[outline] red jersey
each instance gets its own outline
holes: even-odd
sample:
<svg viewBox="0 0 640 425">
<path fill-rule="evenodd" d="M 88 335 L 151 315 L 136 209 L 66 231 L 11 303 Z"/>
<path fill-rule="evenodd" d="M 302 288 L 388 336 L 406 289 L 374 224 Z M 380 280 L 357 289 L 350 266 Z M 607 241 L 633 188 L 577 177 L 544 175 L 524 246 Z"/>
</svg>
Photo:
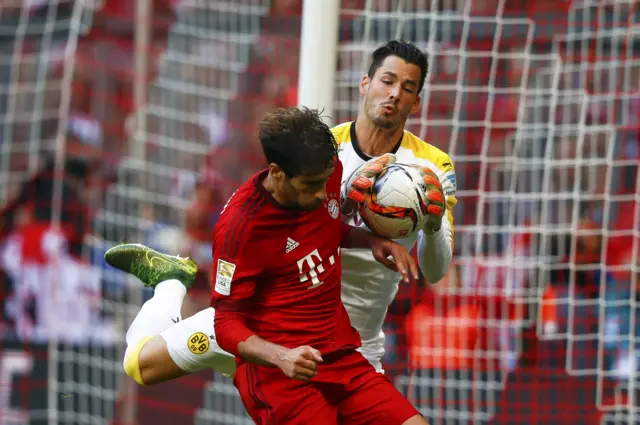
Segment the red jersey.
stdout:
<svg viewBox="0 0 640 425">
<path fill-rule="evenodd" d="M 342 224 L 339 201 L 342 165 L 338 162 L 334 173 L 327 183 L 327 201 L 314 211 L 284 210 L 261 184 L 268 172 L 264 170 L 240 187 L 227 203 L 214 229 L 213 262 L 215 269 L 211 304 L 216 310 L 215 323 L 216 337 L 221 347 L 237 356 L 237 344 L 254 334 L 267 341 L 290 348 L 306 345 L 312 346 L 324 354 L 344 348 L 360 347 L 360 336 L 351 324 L 341 300 L 341 237 L 352 228 Z"/>
</svg>

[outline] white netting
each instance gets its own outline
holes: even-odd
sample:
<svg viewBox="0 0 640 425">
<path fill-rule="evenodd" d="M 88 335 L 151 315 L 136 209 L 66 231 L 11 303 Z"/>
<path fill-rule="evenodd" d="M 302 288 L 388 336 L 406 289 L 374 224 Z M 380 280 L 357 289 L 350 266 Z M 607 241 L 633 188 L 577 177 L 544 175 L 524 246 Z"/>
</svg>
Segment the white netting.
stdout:
<svg viewBox="0 0 640 425">
<path fill-rule="evenodd" d="M 0 414 L 3 423 L 55 423 L 59 421 L 97 423 L 112 417 L 115 395 L 112 341 L 115 337 L 112 329 L 103 334 L 110 320 L 101 317 L 100 288 L 100 270 L 66 254 L 69 250 L 81 255 L 84 214 L 82 198 L 85 194 L 79 183 L 85 170 L 66 160 L 70 139 L 67 125 L 74 125 L 69 114 L 75 54 L 80 36 L 89 30 L 94 9 L 99 6 L 95 1 L 75 2 L 61 1 L 42 2 L 4 2 L 0 7 L 0 26 L 2 30 L 0 69 L 2 110 L 0 150 L 0 188 L 2 244 L 2 306 L 1 399 Z M 70 417 L 65 406 L 75 406 Z M 92 367 L 97 362 L 104 362 L 100 369 Z"/>
<path fill-rule="evenodd" d="M 387 320 L 388 347 L 384 365 L 389 375 L 434 425 L 465 423 L 575 423 L 592 420 L 636 422 L 637 362 L 635 288 L 638 283 L 640 205 L 638 176 L 640 59 L 637 36 L 638 12 L 633 1 L 343 0 L 341 10 L 339 58 L 334 121 L 354 120 L 359 102 L 358 84 L 374 48 L 393 37 L 410 39 L 429 53 L 430 71 L 420 114 L 410 120 L 408 129 L 452 155 L 457 169 L 456 262 L 446 279 L 434 289 L 402 288 Z M 142 240 L 159 248 L 193 256 L 205 271 L 184 309 L 188 315 L 207 304 L 210 226 L 228 193 L 262 164 L 254 130 L 258 117 L 275 106 L 295 104 L 300 25 L 300 2 L 260 0 L 225 1 L 113 0 L 93 1 L 55 1 L 0 5 L 0 200 L 2 209 L 2 356 L 0 363 L 0 422 L 23 423 L 27 411 L 32 422 L 67 423 L 174 423 L 235 424 L 250 423 L 230 380 L 204 373 L 155 388 L 136 389 L 121 373 L 123 333 L 148 291 L 101 266 L 103 249 L 123 240 Z M 70 259 L 61 271 L 25 272 L 24 240 L 40 240 L 29 254 L 38 265 L 66 239 L 69 249 L 94 266 Z M 87 172 L 78 161 L 69 161 L 63 181 L 52 178 L 65 159 L 91 157 Z M 73 311 L 86 326 L 56 326 L 63 315 Z M 64 224 L 62 235 L 49 229 L 52 218 Z M 38 320 L 57 310 L 54 322 Z M 59 292 L 46 302 L 45 291 Z"/>
<path fill-rule="evenodd" d="M 357 87 L 373 49 L 390 38 L 404 38 L 415 42 L 430 54 L 430 77 L 424 91 L 421 116 L 410 121 L 410 130 L 449 153 L 455 161 L 459 189 L 456 216 L 457 264 L 435 294 L 409 294 L 410 306 L 389 319 L 388 330 L 413 333 L 415 344 L 390 346 L 387 371 L 398 365 L 397 382 L 433 423 L 484 423 L 490 421 L 512 423 L 561 423 L 598 418 L 599 412 L 614 410 L 618 418 L 634 420 L 633 409 L 637 386 L 633 378 L 637 365 L 635 358 L 635 293 L 638 245 L 637 118 L 638 86 L 637 13 L 633 2 L 537 2 L 532 4 L 512 2 L 356 1 L 343 3 L 342 21 L 349 39 L 341 43 L 336 112 L 338 123 L 355 117 L 360 98 Z M 471 352 L 472 366 L 451 360 Z M 415 338 L 417 332 L 432 333 L 431 339 Z M 444 352 L 447 363 L 437 361 Z M 562 395 L 571 387 L 572 397 Z"/>
<path fill-rule="evenodd" d="M 241 175 L 221 180 L 204 166 L 207 153 L 229 142 L 230 127 L 252 127 L 252 116 L 232 103 L 252 80 L 248 67 L 269 1 L 180 2 L 157 0 L 134 2 L 111 0 L 100 2 L 62 0 L 28 4 L 20 2 L 0 5 L 3 50 L 1 76 L 2 134 L 0 168 L 0 197 L 2 209 L 2 288 L 0 423 L 146 423 L 158 414 L 171 423 L 182 423 L 202 405 L 207 376 L 185 381 L 155 398 L 152 390 L 139 390 L 122 374 L 123 333 L 150 291 L 103 266 L 103 250 L 123 240 L 144 241 L 163 250 L 194 256 L 204 271 L 192 296 L 188 298 L 183 311 L 188 315 L 207 305 L 211 212 L 223 195 L 206 189 L 215 182 L 220 186 L 236 185 Z M 230 168 L 251 162 L 251 156 L 227 155 L 226 145 L 218 154 Z M 164 399 L 172 401 L 158 410 L 146 398 Z"/>
</svg>

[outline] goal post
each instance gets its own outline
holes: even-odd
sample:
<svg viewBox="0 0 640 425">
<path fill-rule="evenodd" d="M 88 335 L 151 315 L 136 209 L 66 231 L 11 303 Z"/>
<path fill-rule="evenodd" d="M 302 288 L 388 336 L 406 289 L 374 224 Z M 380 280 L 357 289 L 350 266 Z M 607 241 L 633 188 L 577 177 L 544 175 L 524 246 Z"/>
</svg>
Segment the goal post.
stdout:
<svg viewBox="0 0 640 425">
<path fill-rule="evenodd" d="M 321 1 L 309 0 L 304 0 L 302 17 L 300 51 L 298 94 L 298 105 L 324 110 L 330 122 L 335 123 L 335 118 L 333 114 L 335 83 L 337 67 L 340 0 L 325 0 Z"/>
</svg>

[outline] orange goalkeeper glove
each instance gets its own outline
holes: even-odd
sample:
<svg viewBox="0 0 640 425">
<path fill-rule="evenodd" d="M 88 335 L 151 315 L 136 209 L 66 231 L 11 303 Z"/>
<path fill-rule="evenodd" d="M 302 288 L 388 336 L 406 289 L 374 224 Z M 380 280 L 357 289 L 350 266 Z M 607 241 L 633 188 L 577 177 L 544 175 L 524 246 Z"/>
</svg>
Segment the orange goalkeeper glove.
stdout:
<svg viewBox="0 0 640 425">
<path fill-rule="evenodd" d="M 349 216 L 356 212 L 358 204 L 364 201 L 365 197 L 364 193 L 371 188 L 378 173 L 385 167 L 396 162 L 396 156 L 390 152 L 381 156 L 373 158 L 358 167 L 349 177 L 346 181 L 342 191 L 342 211 L 345 216 Z"/>
<path fill-rule="evenodd" d="M 433 171 L 426 167 L 413 166 L 421 172 L 426 188 L 427 212 L 427 221 L 423 229 L 426 234 L 432 234 L 440 229 L 442 224 L 442 220 L 446 211 L 446 205 L 445 198 L 441 182 Z"/>
</svg>

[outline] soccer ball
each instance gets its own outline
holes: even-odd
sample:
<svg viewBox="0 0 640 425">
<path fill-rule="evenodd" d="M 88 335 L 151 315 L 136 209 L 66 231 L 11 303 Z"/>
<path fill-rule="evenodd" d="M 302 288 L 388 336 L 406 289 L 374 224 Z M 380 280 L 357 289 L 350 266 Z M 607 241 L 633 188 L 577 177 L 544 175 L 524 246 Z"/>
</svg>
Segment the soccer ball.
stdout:
<svg viewBox="0 0 640 425">
<path fill-rule="evenodd" d="M 428 218 L 427 211 L 426 186 L 424 182 L 422 173 L 415 167 L 405 164 L 395 163 L 386 166 L 378 173 L 370 190 L 365 193 L 365 199 L 359 206 L 360 216 L 369 229 L 378 235 L 392 239 L 401 239 L 411 237 L 424 227 Z"/>
</svg>

